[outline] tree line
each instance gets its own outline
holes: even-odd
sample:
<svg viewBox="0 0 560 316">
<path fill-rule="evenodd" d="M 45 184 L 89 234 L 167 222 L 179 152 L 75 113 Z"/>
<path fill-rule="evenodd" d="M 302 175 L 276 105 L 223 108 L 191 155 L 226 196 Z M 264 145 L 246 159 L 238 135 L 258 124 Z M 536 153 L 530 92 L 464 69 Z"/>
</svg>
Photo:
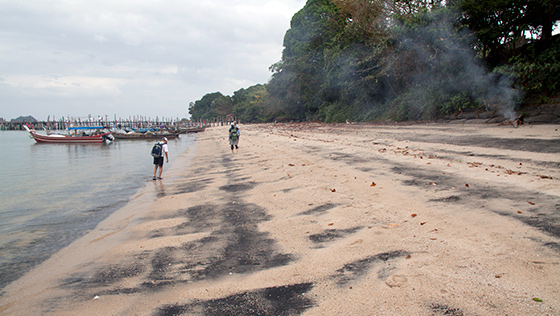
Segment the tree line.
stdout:
<svg viewBox="0 0 560 316">
<path fill-rule="evenodd" d="M 327 122 L 391 120 L 430 120 L 465 111 L 498 111 L 505 115 L 514 111 L 527 97 L 537 95 L 545 96 L 559 92 L 560 58 L 560 36 L 553 36 L 554 27 L 560 19 L 560 6 L 557 0 L 310 0 L 292 18 L 290 26 L 285 35 L 281 60 L 270 67 L 272 75 L 268 83 L 260 84 L 236 91 L 231 97 L 218 92 L 210 93 L 188 106 L 191 117 L 196 120 L 210 120 L 230 114 L 245 122 L 264 122 L 281 119 L 316 120 Z"/>
</svg>

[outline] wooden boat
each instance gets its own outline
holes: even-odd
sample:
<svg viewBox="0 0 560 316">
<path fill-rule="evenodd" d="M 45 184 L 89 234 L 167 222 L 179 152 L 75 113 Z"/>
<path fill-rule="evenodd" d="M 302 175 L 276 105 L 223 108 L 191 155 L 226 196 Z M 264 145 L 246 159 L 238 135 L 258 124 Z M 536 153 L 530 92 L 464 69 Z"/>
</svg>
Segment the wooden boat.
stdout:
<svg viewBox="0 0 560 316">
<path fill-rule="evenodd" d="M 130 140 L 141 139 L 160 139 L 164 137 L 171 138 L 177 138 L 179 135 L 179 133 L 154 133 L 150 132 L 142 133 L 132 132 L 126 133 L 118 132 L 113 134 L 113 136 L 117 139 L 126 139 Z"/>
<path fill-rule="evenodd" d="M 205 131 L 205 127 L 187 127 L 189 128 L 185 128 L 181 129 L 181 133 L 194 133 L 203 132 Z"/>
<path fill-rule="evenodd" d="M 33 139 L 38 143 L 66 143 L 71 144 L 94 143 L 101 143 L 110 142 L 114 140 L 113 133 L 105 131 L 92 134 L 88 134 L 84 131 L 89 130 L 97 130 L 101 131 L 105 129 L 105 128 L 101 126 L 91 127 L 72 127 L 68 128 L 69 132 L 68 134 L 46 134 L 48 135 L 39 134 L 34 130 L 24 125 L 24 127 L 30 134 Z M 80 135 L 80 130 L 82 132 Z"/>
<path fill-rule="evenodd" d="M 157 130 L 153 128 L 132 128 L 133 131 L 139 133 L 153 132 Z"/>
</svg>

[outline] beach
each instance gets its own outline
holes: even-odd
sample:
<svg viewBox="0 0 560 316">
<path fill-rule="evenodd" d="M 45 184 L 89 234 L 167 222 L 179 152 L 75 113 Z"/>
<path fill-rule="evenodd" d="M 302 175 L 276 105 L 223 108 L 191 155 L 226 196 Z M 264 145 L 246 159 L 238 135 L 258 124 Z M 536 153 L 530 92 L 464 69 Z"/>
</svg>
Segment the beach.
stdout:
<svg viewBox="0 0 560 316">
<path fill-rule="evenodd" d="M 560 315 L 560 125 L 524 125 L 517 128 L 492 124 L 370 124 L 272 123 L 240 126 L 239 151 L 231 153 L 226 126 L 207 128 L 188 151 L 175 154 L 174 162 L 165 168 L 162 181 L 149 181 L 131 200 L 89 232 L 4 289 L 0 301 L 0 315 Z M 152 166 L 146 166 L 146 177 L 151 176 Z"/>
</svg>

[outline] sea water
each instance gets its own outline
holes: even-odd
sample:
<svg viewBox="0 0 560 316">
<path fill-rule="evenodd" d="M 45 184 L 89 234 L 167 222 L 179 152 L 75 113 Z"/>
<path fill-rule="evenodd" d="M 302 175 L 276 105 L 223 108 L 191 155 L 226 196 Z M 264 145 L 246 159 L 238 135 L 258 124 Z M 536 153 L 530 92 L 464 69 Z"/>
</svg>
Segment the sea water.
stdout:
<svg viewBox="0 0 560 316">
<path fill-rule="evenodd" d="M 113 212 L 126 204 L 129 199 L 151 179 L 153 171 L 151 147 L 157 140 L 118 140 L 109 144 L 38 144 L 24 131 L 1 131 L 0 136 L 0 146 L 3 150 L 0 159 L 0 289 L 18 278 L 38 264 L 47 259 L 54 253 L 85 234 Z M 188 134 L 168 141 L 170 163 L 196 141 L 196 135 Z"/>
</svg>

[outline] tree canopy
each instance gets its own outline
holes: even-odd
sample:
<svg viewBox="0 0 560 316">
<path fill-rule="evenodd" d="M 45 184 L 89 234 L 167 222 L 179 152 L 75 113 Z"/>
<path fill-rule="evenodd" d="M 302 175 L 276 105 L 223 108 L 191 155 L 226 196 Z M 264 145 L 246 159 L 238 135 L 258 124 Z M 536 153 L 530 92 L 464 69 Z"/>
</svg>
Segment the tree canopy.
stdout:
<svg viewBox="0 0 560 316">
<path fill-rule="evenodd" d="M 345 121 L 367 121 L 384 119 L 403 120 L 431 120 L 452 113 L 471 110 L 494 110 L 510 113 L 520 102 L 524 94 L 556 92 L 560 87 L 556 83 L 559 72 L 560 39 L 552 35 L 554 26 L 560 18 L 560 9 L 557 0 L 308 0 L 305 6 L 293 16 L 284 38 L 284 48 L 281 60 L 270 67 L 272 74 L 269 82 L 236 91 L 231 98 L 218 92 L 206 95 L 189 108 L 194 119 L 210 119 L 231 113 L 243 121 L 254 122 L 270 121 L 278 117 L 288 117 L 300 120 Z"/>
</svg>

